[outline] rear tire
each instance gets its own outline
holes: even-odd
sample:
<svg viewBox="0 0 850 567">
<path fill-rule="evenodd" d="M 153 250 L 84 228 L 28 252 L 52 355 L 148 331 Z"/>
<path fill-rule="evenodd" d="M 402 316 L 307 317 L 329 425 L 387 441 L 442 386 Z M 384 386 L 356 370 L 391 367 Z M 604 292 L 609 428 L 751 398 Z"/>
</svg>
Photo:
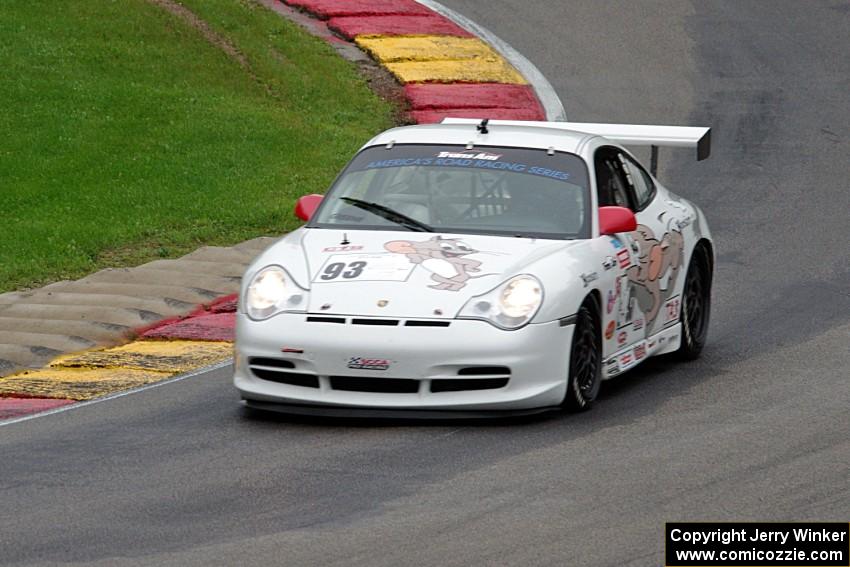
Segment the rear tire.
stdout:
<svg viewBox="0 0 850 567">
<path fill-rule="evenodd" d="M 575 412 L 588 410 L 593 404 L 598 394 L 601 383 L 601 338 L 599 318 L 599 306 L 594 296 L 589 296 L 582 305 L 576 316 L 576 320 L 570 352 L 570 359 L 567 382 L 567 389 L 562 406 L 568 410 Z"/>
<path fill-rule="evenodd" d="M 680 319 L 682 330 L 682 336 L 680 348 L 676 352 L 676 356 L 683 360 L 693 360 L 699 357 L 706 341 L 710 316 L 712 272 L 710 256 L 705 246 L 698 246 L 695 250 L 690 262 L 684 286 Z"/>
</svg>

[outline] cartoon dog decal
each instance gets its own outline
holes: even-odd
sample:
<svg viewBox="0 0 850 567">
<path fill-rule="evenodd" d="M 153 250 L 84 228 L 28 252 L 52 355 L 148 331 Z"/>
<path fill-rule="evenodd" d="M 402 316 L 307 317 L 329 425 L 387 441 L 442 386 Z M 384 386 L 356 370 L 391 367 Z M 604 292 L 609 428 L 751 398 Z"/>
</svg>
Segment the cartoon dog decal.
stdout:
<svg viewBox="0 0 850 567">
<path fill-rule="evenodd" d="M 480 272 L 481 262 L 467 257 L 480 251 L 472 248 L 460 239 L 436 237 L 421 242 L 402 240 L 391 241 L 384 244 L 384 248 L 390 252 L 404 254 L 412 263 L 420 265 L 431 273 L 431 279 L 438 283 L 427 287 L 439 290 L 458 291 L 465 287 L 468 280 L 474 277 L 469 273 Z"/>
<path fill-rule="evenodd" d="M 652 230 L 644 225 L 638 225 L 636 230 L 630 234 L 638 249 L 638 264 L 628 268 L 626 273 L 631 284 L 631 294 L 636 300 L 640 309 L 644 312 L 647 326 L 653 323 L 664 302 L 673 293 L 678 273 L 684 262 L 684 239 L 681 232 L 673 227 L 659 241 Z"/>
</svg>

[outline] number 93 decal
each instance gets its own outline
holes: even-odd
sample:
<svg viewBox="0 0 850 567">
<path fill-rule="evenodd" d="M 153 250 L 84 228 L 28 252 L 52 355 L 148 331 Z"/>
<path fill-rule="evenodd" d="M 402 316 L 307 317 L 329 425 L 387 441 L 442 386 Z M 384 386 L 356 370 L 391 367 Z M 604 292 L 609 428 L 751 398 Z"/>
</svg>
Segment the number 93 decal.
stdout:
<svg viewBox="0 0 850 567">
<path fill-rule="evenodd" d="M 355 261 L 347 264 L 342 262 L 334 262 L 326 265 L 320 276 L 321 279 L 326 281 L 333 280 L 340 277 L 347 279 L 353 279 L 361 276 L 368 263 L 365 261 Z"/>
<path fill-rule="evenodd" d="M 339 283 L 355 281 L 405 281 L 415 266 L 410 263 L 405 257 L 394 254 L 383 253 L 385 254 L 337 254 L 330 256 L 315 275 L 313 281 L 315 283 Z"/>
</svg>

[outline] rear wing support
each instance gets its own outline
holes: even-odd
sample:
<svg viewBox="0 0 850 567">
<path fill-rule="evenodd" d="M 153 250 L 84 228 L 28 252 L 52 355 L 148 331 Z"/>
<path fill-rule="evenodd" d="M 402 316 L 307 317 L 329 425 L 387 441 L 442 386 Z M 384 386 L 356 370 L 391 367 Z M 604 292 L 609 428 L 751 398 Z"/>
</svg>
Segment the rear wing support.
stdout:
<svg viewBox="0 0 850 567">
<path fill-rule="evenodd" d="M 653 177 L 657 177 L 658 161 L 658 145 L 651 145 L 650 171 Z"/>
</svg>

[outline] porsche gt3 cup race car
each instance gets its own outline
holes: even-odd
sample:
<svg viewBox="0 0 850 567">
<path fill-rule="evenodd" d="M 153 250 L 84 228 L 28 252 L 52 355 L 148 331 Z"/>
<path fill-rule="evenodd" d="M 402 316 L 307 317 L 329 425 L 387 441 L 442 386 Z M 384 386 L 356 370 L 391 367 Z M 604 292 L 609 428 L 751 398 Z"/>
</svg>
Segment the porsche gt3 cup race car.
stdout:
<svg viewBox="0 0 850 567">
<path fill-rule="evenodd" d="M 532 412 L 561 406 L 578 410 L 588 408 L 597 396 L 601 381 L 627 371 L 652 356 L 673 352 L 685 360 L 699 356 L 708 330 L 714 251 L 706 219 L 698 207 L 663 187 L 622 145 L 652 146 L 653 163 L 659 146 L 696 147 L 698 160 L 709 156 L 709 129 L 691 127 L 447 119 L 443 123 L 389 129 L 368 142 L 341 173 L 325 196 L 307 195 L 298 200 L 295 214 L 308 222 L 267 249 L 247 268 L 241 290 L 236 332 L 235 385 L 249 407 L 325 415 L 478 415 Z"/>
</svg>

